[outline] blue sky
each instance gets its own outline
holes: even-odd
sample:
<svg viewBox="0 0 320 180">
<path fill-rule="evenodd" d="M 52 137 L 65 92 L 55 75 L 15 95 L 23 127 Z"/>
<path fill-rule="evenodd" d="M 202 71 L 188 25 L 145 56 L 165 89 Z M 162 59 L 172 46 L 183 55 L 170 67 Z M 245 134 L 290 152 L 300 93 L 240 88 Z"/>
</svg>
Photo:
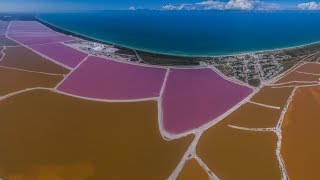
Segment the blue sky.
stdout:
<svg viewBox="0 0 320 180">
<path fill-rule="evenodd" d="M 278 9 L 299 9 L 297 8 L 304 9 L 320 10 L 320 0 L 314 2 L 310 4 L 311 0 L 0 0 L 0 12 L 8 12 L 12 11 L 27 12 L 62 11 L 96 10 L 121 9 L 137 9 L 142 8 L 147 9 L 178 10 L 201 9 L 217 9 L 221 10 L 230 9 L 242 9 L 247 10 L 260 9 L 274 7 Z M 306 3 L 299 6 L 298 5 L 302 3 Z"/>
</svg>

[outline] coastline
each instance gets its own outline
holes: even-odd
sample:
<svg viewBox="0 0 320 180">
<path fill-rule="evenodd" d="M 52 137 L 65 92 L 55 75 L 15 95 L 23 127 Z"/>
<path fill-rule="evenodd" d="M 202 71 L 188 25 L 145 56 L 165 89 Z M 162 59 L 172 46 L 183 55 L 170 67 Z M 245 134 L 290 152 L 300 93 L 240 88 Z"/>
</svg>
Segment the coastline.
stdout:
<svg viewBox="0 0 320 180">
<path fill-rule="evenodd" d="M 114 47 L 120 47 L 126 49 L 132 49 L 130 48 L 125 47 L 110 43 L 99 40 L 83 35 L 79 33 L 72 32 L 68 30 L 62 28 L 49 23 L 43 20 L 36 16 L 35 17 L 36 21 L 46 26 L 50 29 L 57 32 L 67 35 L 70 35 L 77 38 L 81 39 L 98 43 L 103 44 L 116 46 Z"/>
<path fill-rule="evenodd" d="M 299 45 L 295 45 L 287 47 L 270 49 L 258 50 L 247 51 L 231 53 L 230 54 L 228 53 L 220 55 L 185 55 L 166 53 L 151 51 L 152 50 L 139 49 L 123 45 L 119 45 L 111 42 L 90 37 L 77 32 L 73 32 L 69 30 L 63 28 L 50 23 L 44 20 L 37 16 L 35 16 L 36 21 L 37 21 L 42 24 L 55 31 L 59 32 L 63 34 L 70 35 L 81 39 L 98 43 L 108 45 L 112 45 L 116 47 L 125 49 L 130 50 L 139 51 L 157 55 L 166 56 L 182 57 L 187 58 L 210 58 L 223 57 L 236 56 L 252 54 L 261 53 L 266 53 L 280 51 L 284 51 L 289 50 L 306 47 L 306 46 L 315 45 L 320 43 L 320 41 L 310 42 L 312 43 L 307 43 Z"/>
</svg>

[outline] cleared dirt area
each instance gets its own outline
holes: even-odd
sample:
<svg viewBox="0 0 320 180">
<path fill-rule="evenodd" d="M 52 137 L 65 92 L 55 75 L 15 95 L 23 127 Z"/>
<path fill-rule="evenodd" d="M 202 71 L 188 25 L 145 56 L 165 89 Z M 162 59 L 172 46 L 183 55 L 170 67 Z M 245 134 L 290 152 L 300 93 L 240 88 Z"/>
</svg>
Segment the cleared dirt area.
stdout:
<svg viewBox="0 0 320 180">
<path fill-rule="evenodd" d="M 320 83 L 318 82 L 289 82 L 291 83 L 287 83 L 279 85 L 273 85 L 272 88 L 278 88 L 293 87 L 297 87 L 309 85 L 316 85 Z"/>
<path fill-rule="evenodd" d="M 0 66 L 4 66 L 18 68 L 26 70 L 35 71 L 45 72 L 48 73 L 65 74 L 69 73 L 69 70 L 61 66 L 56 64 L 45 58 L 28 49 L 24 47 L 9 47 L 4 50 L 5 56 L 0 63 Z"/>
<path fill-rule="evenodd" d="M 281 110 L 261 106 L 250 103 L 246 103 L 223 120 L 226 123 L 237 126 L 251 128 L 268 128 L 275 127 L 278 123 L 281 111 Z"/>
<path fill-rule="evenodd" d="M 179 180 L 209 180 L 209 177 L 207 173 L 195 159 L 194 158 L 189 160 L 188 160 L 177 178 Z"/>
<path fill-rule="evenodd" d="M 286 88 L 277 88 L 267 87 L 263 87 L 259 92 L 252 97 L 251 101 L 268 105 L 275 106 L 283 108 L 285 105 L 287 101 L 293 90 L 294 89 L 290 87 Z"/>
<path fill-rule="evenodd" d="M 0 44 L 7 46 L 19 46 L 19 44 L 9 39 L 4 36 L 0 36 Z"/>
<path fill-rule="evenodd" d="M 5 48 L 0 45 L 0 58 L 1 60 L 4 55 L 5 54 L 1 51 Z"/>
<path fill-rule="evenodd" d="M 274 83 L 276 84 L 288 82 L 295 81 L 319 81 L 320 75 L 320 74 L 318 75 L 307 74 L 296 72 L 298 71 L 294 71 L 290 73 L 286 76 L 282 78 L 276 82 Z"/>
<path fill-rule="evenodd" d="M 281 78 L 281 79 L 274 83 L 275 84 L 284 83 L 292 81 L 315 81 L 319 82 L 320 78 L 320 64 L 316 63 L 306 63 L 287 75 Z"/>
<path fill-rule="evenodd" d="M 281 179 L 281 176 L 278 162 L 276 156 L 276 150 L 277 136 L 272 132 L 256 132 L 234 129 L 227 127 L 227 124 L 223 121 L 207 130 L 202 136 L 197 146 L 197 153 L 200 157 L 217 176 L 222 179 L 257 179 L 261 180 L 264 179 L 268 180 L 273 179 Z"/>
<path fill-rule="evenodd" d="M 51 75 L 36 73 L 28 72 L 17 70 L 9 69 L 4 67 L 0 67 L 0 96 L 6 95 L 17 91 L 24 90 L 28 88 L 41 87 L 52 88 L 56 86 L 64 77 L 61 75 Z"/>
<path fill-rule="evenodd" d="M 0 172 L 3 178 L 18 177 L 22 179 L 88 179 L 92 180 L 101 179 L 166 179 L 176 167 L 193 139 L 193 135 L 173 141 L 163 140 L 158 127 L 157 101 L 130 103 L 110 103 L 90 101 L 55 93 L 48 90 L 38 90 L 28 92 L 0 101 L 0 112 L 2 121 L 0 121 L 0 145 L 1 149 L 0 160 Z"/>
<path fill-rule="evenodd" d="M 296 71 L 305 72 L 317 74 L 320 74 L 320 64 L 318 63 L 308 63 L 298 68 Z"/>
<path fill-rule="evenodd" d="M 320 179 L 320 173 L 319 169 L 320 155 L 319 157 L 320 149 L 320 145 L 319 141 L 320 133 L 319 129 L 320 125 L 320 86 L 316 87 L 298 88 L 296 92 L 294 97 L 285 116 L 282 128 L 282 146 L 281 153 L 283 157 L 286 167 L 289 178 L 294 180 L 305 179 Z"/>
</svg>

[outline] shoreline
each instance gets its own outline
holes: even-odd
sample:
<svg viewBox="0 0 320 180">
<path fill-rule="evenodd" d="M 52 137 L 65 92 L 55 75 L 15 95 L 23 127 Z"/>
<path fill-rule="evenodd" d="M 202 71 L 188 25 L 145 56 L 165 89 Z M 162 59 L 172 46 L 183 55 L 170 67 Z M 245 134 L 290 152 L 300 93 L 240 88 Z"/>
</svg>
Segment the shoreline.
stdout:
<svg viewBox="0 0 320 180">
<path fill-rule="evenodd" d="M 212 58 L 221 57 L 238 56 L 251 54 L 264 53 L 289 50 L 306 47 L 311 45 L 320 44 L 320 41 L 316 41 L 311 43 L 307 43 L 305 44 L 287 47 L 271 49 L 261 50 L 255 50 L 251 51 L 234 53 L 221 55 L 181 55 L 175 54 L 165 53 L 150 51 L 142 49 L 137 49 L 132 47 L 128 47 L 123 45 L 120 45 L 113 43 L 97 39 L 81 34 L 82 33 L 73 32 L 69 30 L 59 27 L 48 22 L 42 19 L 37 16 L 35 16 L 36 21 L 37 21 L 42 24 L 53 30 L 58 32 L 85 40 L 94 42 L 107 45 L 113 45 L 113 46 L 136 51 L 140 51 L 152 54 L 166 56 L 182 57 L 187 58 Z"/>
<path fill-rule="evenodd" d="M 96 39 L 83 35 L 79 33 L 72 32 L 68 30 L 62 28 L 51 24 L 43 20 L 36 16 L 35 17 L 36 21 L 46 26 L 50 29 L 57 32 L 67 35 L 75 37 L 80 39 L 94 42 L 107 45 L 112 45 L 116 47 L 120 47 L 126 49 L 132 50 L 132 49 L 125 47 L 110 43 L 109 43 Z"/>
</svg>

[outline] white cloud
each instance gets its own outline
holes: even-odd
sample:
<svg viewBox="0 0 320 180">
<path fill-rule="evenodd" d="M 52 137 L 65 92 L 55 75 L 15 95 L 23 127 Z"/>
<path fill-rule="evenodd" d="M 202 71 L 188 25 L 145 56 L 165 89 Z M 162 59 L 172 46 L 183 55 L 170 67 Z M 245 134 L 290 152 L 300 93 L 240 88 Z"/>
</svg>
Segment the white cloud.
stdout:
<svg viewBox="0 0 320 180">
<path fill-rule="evenodd" d="M 230 0 L 226 5 L 225 9 L 231 9 L 246 10 L 250 10 L 254 9 L 255 5 L 258 1 L 248 0 Z"/>
<path fill-rule="evenodd" d="M 194 6 L 191 4 L 185 4 L 175 5 L 169 4 L 162 7 L 163 10 L 192 10 L 196 9 L 195 6 Z"/>
<path fill-rule="evenodd" d="M 230 0 L 227 2 L 225 2 L 217 0 L 208 0 L 206 1 L 198 2 L 194 4 L 183 4 L 175 5 L 169 4 L 162 7 L 162 10 L 272 10 L 279 9 L 280 6 L 278 4 L 270 3 L 265 3 L 258 0 Z"/>
<path fill-rule="evenodd" d="M 177 7 L 171 4 L 167 4 L 169 5 L 165 5 L 161 8 L 164 10 L 175 10 L 176 8 Z"/>
<path fill-rule="evenodd" d="M 129 6 L 129 10 L 136 10 L 136 7 L 135 6 L 131 6 L 130 8 Z"/>
<path fill-rule="evenodd" d="M 268 3 L 260 2 L 256 4 L 255 10 L 263 10 L 261 11 L 266 10 L 279 10 L 281 8 L 279 4 L 273 3 Z"/>
<path fill-rule="evenodd" d="M 206 10 L 221 10 L 225 8 L 226 3 L 224 2 L 216 1 L 212 0 L 208 0 L 208 1 L 199 2 L 195 4 L 196 6 L 201 7 Z"/>
<path fill-rule="evenodd" d="M 317 3 L 313 1 L 310 2 L 304 3 L 302 3 L 297 5 L 297 8 L 303 10 L 320 10 L 320 3 Z"/>
</svg>

